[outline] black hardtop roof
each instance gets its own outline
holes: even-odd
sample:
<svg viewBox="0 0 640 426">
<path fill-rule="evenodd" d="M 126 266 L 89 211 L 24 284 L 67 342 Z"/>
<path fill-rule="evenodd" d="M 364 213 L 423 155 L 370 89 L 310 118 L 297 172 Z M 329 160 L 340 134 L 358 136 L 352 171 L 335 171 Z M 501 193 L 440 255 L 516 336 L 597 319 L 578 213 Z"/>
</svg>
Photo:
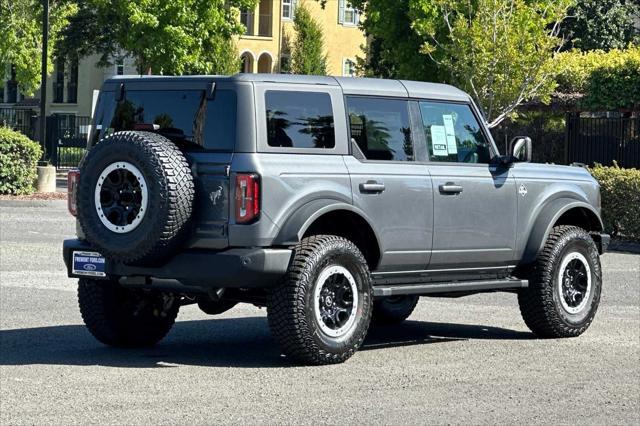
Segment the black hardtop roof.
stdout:
<svg viewBox="0 0 640 426">
<path fill-rule="evenodd" d="M 213 82 L 240 82 L 294 84 L 323 85 L 328 86 L 340 86 L 345 94 L 370 95 L 402 96 L 447 99 L 467 101 L 469 97 L 466 93 L 451 85 L 427 82 L 370 78 L 321 76 L 282 74 L 256 74 L 240 73 L 230 76 L 205 75 L 187 76 L 139 76 L 129 75 L 112 77 L 104 82 L 103 90 L 114 90 L 122 83 L 133 83 L 136 87 L 150 85 L 160 90 L 170 83 L 180 86 L 186 85 L 195 87 Z"/>
</svg>

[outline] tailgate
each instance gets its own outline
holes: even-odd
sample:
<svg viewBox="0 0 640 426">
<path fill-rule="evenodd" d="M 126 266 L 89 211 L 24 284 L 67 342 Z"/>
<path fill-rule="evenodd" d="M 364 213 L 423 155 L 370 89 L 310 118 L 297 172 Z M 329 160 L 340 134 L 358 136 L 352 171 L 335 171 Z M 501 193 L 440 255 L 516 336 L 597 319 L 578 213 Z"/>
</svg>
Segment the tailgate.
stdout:
<svg viewBox="0 0 640 426">
<path fill-rule="evenodd" d="M 218 153 L 190 152 L 185 153 L 191 166 L 195 187 L 195 192 L 193 214 L 193 231 L 188 246 L 194 248 L 223 249 L 228 247 L 229 195 L 229 167 L 233 153 Z"/>
</svg>

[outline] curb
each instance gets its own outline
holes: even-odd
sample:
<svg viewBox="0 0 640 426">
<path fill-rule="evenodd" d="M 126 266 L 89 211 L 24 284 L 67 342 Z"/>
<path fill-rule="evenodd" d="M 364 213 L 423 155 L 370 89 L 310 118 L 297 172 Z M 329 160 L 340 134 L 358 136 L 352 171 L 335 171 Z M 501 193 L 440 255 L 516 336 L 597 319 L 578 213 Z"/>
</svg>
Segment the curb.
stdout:
<svg viewBox="0 0 640 426">
<path fill-rule="evenodd" d="M 45 207 L 60 204 L 60 206 L 64 206 L 66 209 L 67 200 L 0 200 L 0 207 Z"/>
</svg>

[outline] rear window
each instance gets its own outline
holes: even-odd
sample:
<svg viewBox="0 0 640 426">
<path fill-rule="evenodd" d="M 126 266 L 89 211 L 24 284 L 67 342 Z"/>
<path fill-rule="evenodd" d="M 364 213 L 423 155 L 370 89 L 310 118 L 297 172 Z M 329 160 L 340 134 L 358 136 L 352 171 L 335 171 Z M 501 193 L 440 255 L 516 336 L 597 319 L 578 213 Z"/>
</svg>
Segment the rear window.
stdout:
<svg viewBox="0 0 640 426">
<path fill-rule="evenodd" d="M 106 92 L 101 94 L 100 101 L 96 109 L 94 143 L 99 139 L 117 131 L 136 130 L 153 131 L 163 135 L 175 142 L 191 143 L 213 150 L 232 150 L 235 142 L 236 112 L 236 96 L 233 90 L 216 90 L 214 99 L 208 101 L 203 90 L 166 91 L 129 90 L 125 92 L 125 99 L 116 103 L 113 99 L 113 93 Z"/>
<path fill-rule="evenodd" d="M 335 148 L 335 142 L 334 119 L 330 94 L 315 92 L 275 91 L 266 91 L 265 96 L 267 125 L 268 145 L 272 147 L 315 148 Z"/>
</svg>

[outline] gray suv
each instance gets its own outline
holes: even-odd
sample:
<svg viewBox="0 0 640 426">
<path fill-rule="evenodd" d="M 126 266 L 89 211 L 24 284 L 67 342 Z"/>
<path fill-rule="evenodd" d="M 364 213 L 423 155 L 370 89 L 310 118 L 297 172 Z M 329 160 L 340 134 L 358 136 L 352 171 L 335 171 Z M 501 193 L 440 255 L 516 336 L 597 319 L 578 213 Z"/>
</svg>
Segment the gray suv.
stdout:
<svg viewBox="0 0 640 426">
<path fill-rule="evenodd" d="M 420 296 L 456 297 L 484 292 L 503 291 L 516 294 L 525 323 L 539 337 L 569 337 L 581 335 L 592 322 L 600 300 L 602 275 L 599 257 L 609 243 L 600 216 L 600 196 L 598 183 L 581 167 L 531 164 L 531 139 L 524 137 L 514 139 L 506 156 L 500 154 L 478 109 L 467 94 L 451 86 L 409 81 L 260 74 L 229 76 L 114 78 L 105 82 L 98 99 L 87 153 L 78 170 L 69 173 L 69 209 L 77 218 L 77 239 L 64 241 L 64 257 L 69 277 L 79 278 L 79 306 L 88 330 L 104 344 L 126 347 L 157 344 L 171 329 L 180 306 L 195 303 L 207 314 L 219 314 L 242 302 L 267 307 L 269 325 L 285 354 L 295 361 L 310 364 L 339 363 L 351 357 L 364 341 L 370 322 L 398 323 L 410 316 Z"/>
</svg>

